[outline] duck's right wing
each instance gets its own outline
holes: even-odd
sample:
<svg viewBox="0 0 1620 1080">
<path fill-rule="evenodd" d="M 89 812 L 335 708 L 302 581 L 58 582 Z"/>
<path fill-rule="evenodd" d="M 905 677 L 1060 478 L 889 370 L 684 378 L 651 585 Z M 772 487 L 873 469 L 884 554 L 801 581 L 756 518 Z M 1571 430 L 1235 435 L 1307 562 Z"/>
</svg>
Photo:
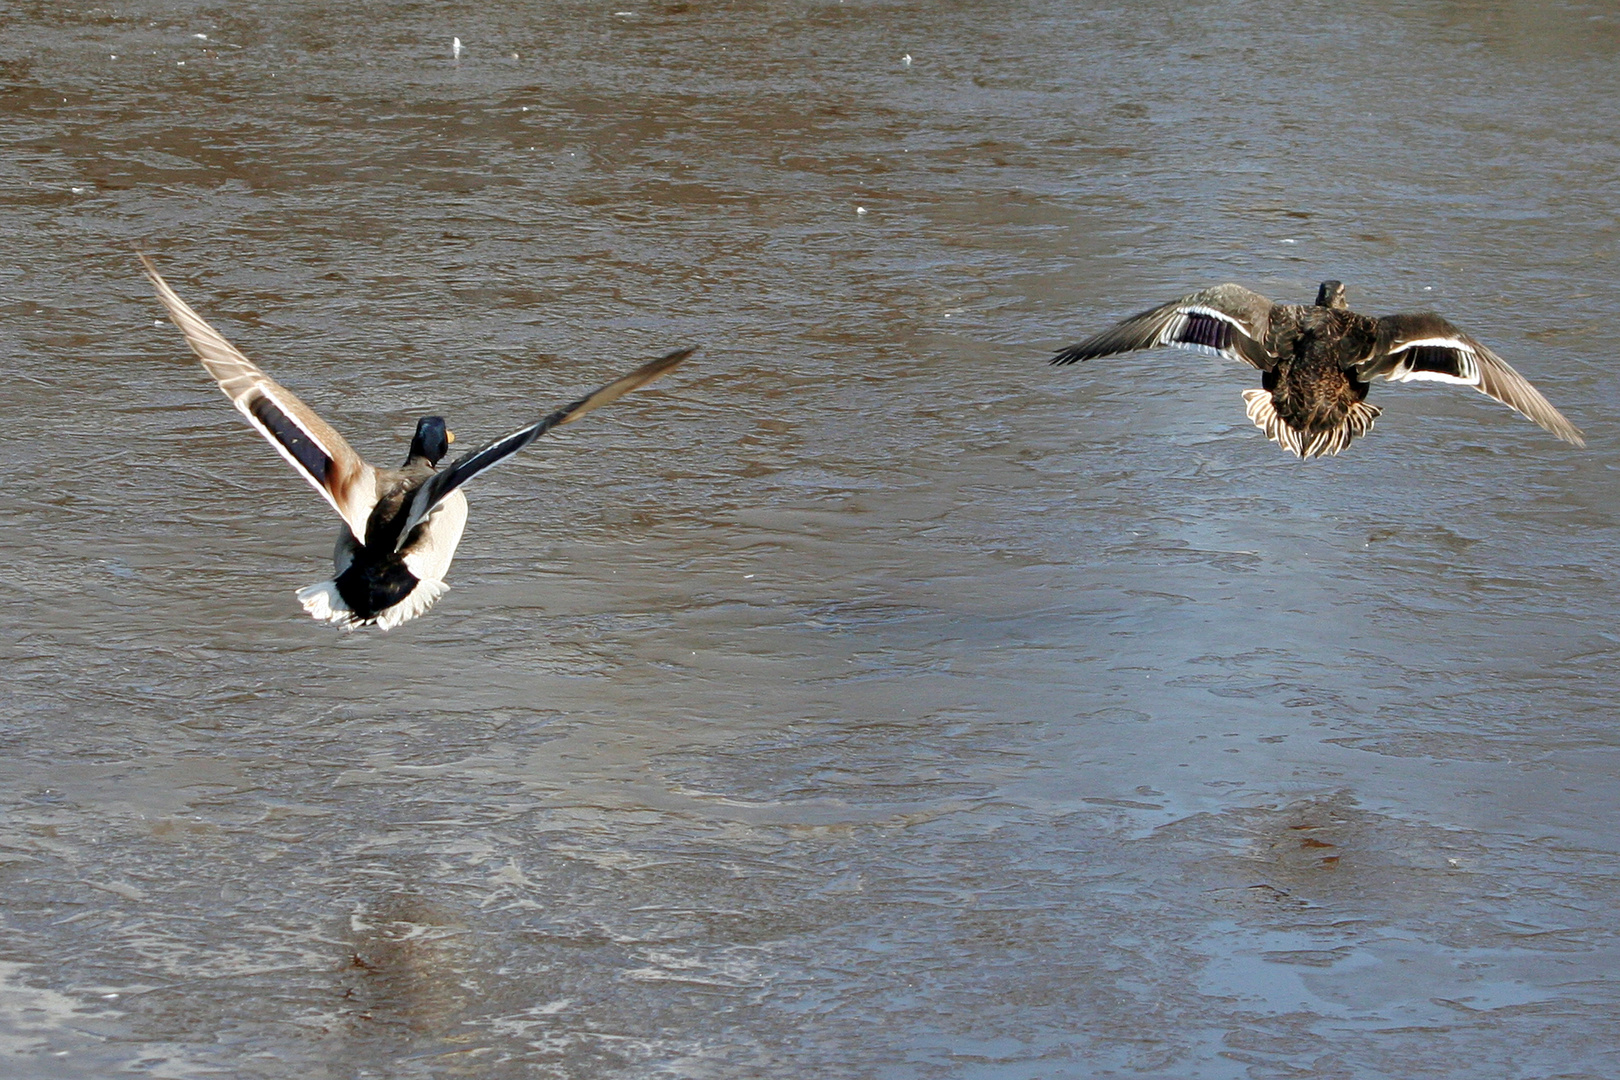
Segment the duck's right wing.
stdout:
<svg viewBox="0 0 1620 1080">
<path fill-rule="evenodd" d="M 174 293 L 145 254 L 139 256 L 167 312 L 203 365 L 234 405 L 280 454 L 334 507 L 356 537 L 364 542 L 367 521 L 377 499 L 375 470 L 334 430 L 296 396 L 266 375 Z"/>
<path fill-rule="evenodd" d="M 1517 411 L 1557 437 L 1578 447 L 1585 445 L 1583 433 L 1562 415 L 1534 386 L 1493 351 L 1440 316 L 1432 313 L 1389 315 L 1377 321 L 1378 335 L 1373 354 L 1356 368 L 1356 377 L 1365 382 L 1377 376 L 1399 382 L 1430 381 L 1470 386 Z"/>
<path fill-rule="evenodd" d="M 411 506 L 409 515 L 399 533 L 399 548 L 404 546 L 412 531 L 446 496 L 476 476 L 505 461 L 553 428 L 572 422 L 671 371 L 697 350 L 693 347 L 675 351 L 645 364 L 629 374 L 550 414 L 534 424 L 509 434 L 465 455 L 434 475 L 418 489 Z"/>
<path fill-rule="evenodd" d="M 1059 353 L 1051 360 L 1053 364 L 1065 365 L 1098 357 L 1168 346 L 1182 348 L 1242 361 L 1262 370 L 1270 370 L 1276 363 L 1264 344 L 1267 338 L 1273 305 L 1267 298 L 1236 284 L 1223 284 L 1150 309 Z"/>
</svg>

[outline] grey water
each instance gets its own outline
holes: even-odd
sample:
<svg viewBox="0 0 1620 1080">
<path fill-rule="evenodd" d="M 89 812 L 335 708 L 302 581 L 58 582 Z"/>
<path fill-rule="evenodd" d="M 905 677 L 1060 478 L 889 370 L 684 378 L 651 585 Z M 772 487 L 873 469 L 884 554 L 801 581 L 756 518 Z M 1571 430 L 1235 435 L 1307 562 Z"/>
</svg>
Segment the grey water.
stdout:
<svg viewBox="0 0 1620 1080">
<path fill-rule="evenodd" d="M 1099 1078 L 1599 1078 L 1620 1075 L 1619 491 L 1613 329 L 1620 320 L 1620 14 L 1611 3 L 1351 0 L 1332 5 L 1086 0 L 316 4 L 123 0 L 103 6 L 0 5 L 0 741 L 0 1075 L 15 1077 Z M 183 296 L 378 463 L 396 464 L 419 414 L 441 413 L 467 443 L 508 432 L 660 351 L 701 343 L 688 367 L 547 440 L 468 490 L 472 520 L 438 607 L 391 634 L 341 634 L 302 615 L 293 592 L 326 575 L 337 518 L 242 421 L 191 358 L 138 272 L 145 249 Z M 1361 312 L 1438 310 L 1498 350 L 1589 435 L 1578 451 L 1467 388 L 1377 385 L 1378 428 L 1337 458 L 1300 464 L 1253 429 L 1239 396 L 1255 373 L 1209 356 L 1152 352 L 1055 370 L 1044 358 L 1123 315 L 1222 280 L 1302 303 L 1335 277 Z"/>
</svg>

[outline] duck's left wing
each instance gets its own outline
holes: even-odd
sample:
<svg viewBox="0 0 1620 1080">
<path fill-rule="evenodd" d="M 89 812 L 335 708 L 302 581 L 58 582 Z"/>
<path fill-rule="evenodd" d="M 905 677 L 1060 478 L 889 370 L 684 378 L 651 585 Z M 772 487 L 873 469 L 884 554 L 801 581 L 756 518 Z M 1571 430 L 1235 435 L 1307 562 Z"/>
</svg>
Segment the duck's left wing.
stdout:
<svg viewBox="0 0 1620 1080">
<path fill-rule="evenodd" d="M 356 537 L 364 542 L 368 519 L 377 499 L 375 471 L 336 431 L 293 394 L 270 378 L 177 296 L 144 253 L 139 256 L 160 300 L 206 370 L 255 429 L 334 507 Z"/>
<path fill-rule="evenodd" d="M 1357 377 L 1364 383 L 1379 375 L 1392 382 L 1431 381 L 1471 386 L 1520 413 L 1560 439 L 1584 447 L 1583 433 L 1562 415 L 1539 391 L 1490 349 L 1436 314 L 1396 314 L 1378 320 L 1377 342 L 1372 355 L 1355 368 Z"/>
<path fill-rule="evenodd" d="M 434 475 L 418 489 L 399 537 L 398 548 L 404 546 L 412 530 L 449 494 L 476 476 L 503 462 L 553 428 L 572 422 L 671 371 L 696 351 L 695 347 L 675 351 L 645 364 L 629 374 L 550 414 L 534 424 L 509 434 L 465 455 Z"/>
<path fill-rule="evenodd" d="M 1064 365 L 1099 357 L 1160 347 L 1176 347 L 1239 360 L 1265 371 L 1276 365 L 1266 346 L 1273 306 L 1267 298 L 1236 284 L 1224 284 L 1183 297 L 1138 314 L 1056 355 L 1050 363 Z"/>
</svg>

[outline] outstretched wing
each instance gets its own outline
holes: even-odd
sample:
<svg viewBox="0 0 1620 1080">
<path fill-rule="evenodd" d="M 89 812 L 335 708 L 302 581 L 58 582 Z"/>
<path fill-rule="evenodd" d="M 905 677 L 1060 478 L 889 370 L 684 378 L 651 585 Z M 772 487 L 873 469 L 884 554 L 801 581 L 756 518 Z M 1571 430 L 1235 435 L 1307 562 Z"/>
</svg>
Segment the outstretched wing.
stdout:
<svg viewBox="0 0 1620 1080">
<path fill-rule="evenodd" d="M 1364 383 L 1379 375 L 1392 382 L 1431 381 L 1470 386 L 1510 407 L 1559 438 L 1580 447 L 1585 445 L 1582 432 L 1566 419 L 1544 396 L 1495 353 L 1436 314 L 1398 314 L 1378 319 L 1378 341 L 1372 356 L 1356 367 L 1357 377 Z"/>
<path fill-rule="evenodd" d="M 675 351 L 645 364 L 629 374 L 552 413 L 533 425 L 523 428 L 467 454 L 434 475 L 418 489 L 404 525 L 399 534 L 399 546 L 403 547 L 412 530 L 449 494 L 476 476 L 503 462 L 553 428 L 572 422 L 671 371 L 696 351 L 694 347 Z"/>
<path fill-rule="evenodd" d="M 1140 313 L 1091 338 L 1058 353 L 1051 362 L 1062 365 L 1109 355 L 1169 346 L 1240 360 L 1262 370 L 1270 370 L 1276 362 L 1265 346 L 1273 305 L 1268 299 L 1237 284 L 1223 284 Z"/>
<path fill-rule="evenodd" d="M 173 292 L 144 253 L 139 258 L 169 314 L 203 365 L 240 412 L 311 485 L 324 496 L 363 543 L 368 517 L 377 499 L 374 469 L 333 429 L 299 399 L 260 370 Z"/>
</svg>

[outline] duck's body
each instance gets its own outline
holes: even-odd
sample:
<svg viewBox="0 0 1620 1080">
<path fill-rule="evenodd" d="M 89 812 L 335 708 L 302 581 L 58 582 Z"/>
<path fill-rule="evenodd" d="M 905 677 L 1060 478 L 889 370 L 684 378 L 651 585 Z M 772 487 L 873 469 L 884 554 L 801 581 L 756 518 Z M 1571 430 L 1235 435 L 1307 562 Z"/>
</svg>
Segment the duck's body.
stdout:
<svg viewBox="0 0 1620 1080">
<path fill-rule="evenodd" d="M 1301 457 L 1339 453 L 1354 437 L 1366 434 L 1381 410 L 1364 402 L 1371 385 L 1355 377 L 1354 368 L 1344 368 L 1340 358 L 1350 352 L 1364 353 L 1373 346 L 1377 332 L 1373 320 L 1342 308 L 1319 304 L 1311 306 L 1291 305 L 1275 307 L 1267 326 L 1266 351 L 1276 360 L 1270 370 L 1262 369 L 1262 389 L 1245 391 L 1246 412 L 1267 436 Z"/>
<path fill-rule="evenodd" d="M 306 611 L 316 618 L 351 626 L 375 625 L 385 631 L 426 611 L 449 587 L 443 583 L 465 526 L 468 510 L 465 494 L 456 489 L 439 502 L 396 550 L 416 492 L 437 472 L 432 462 L 415 456 L 400 470 L 379 471 L 377 479 L 381 494 L 367 521 L 368 542 L 362 543 L 346 525 L 341 527 L 334 549 L 334 578 L 299 590 L 298 596 Z"/>
<path fill-rule="evenodd" d="M 1436 314 L 1408 314 L 1373 318 L 1349 310 L 1339 281 L 1322 282 L 1315 305 L 1277 305 L 1241 286 L 1226 284 L 1153 308 L 1056 355 L 1052 363 L 1060 364 L 1168 345 L 1243 360 L 1262 371 L 1262 388 L 1244 391 L 1247 414 L 1268 437 L 1301 458 L 1337 453 L 1370 430 L 1381 410 L 1365 402 L 1373 377 L 1397 381 L 1427 380 L 1469 385 L 1515 409 L 1561 439 L 1584 446 L 1582 434 L 1501 358 Z"/>
<path fill-rule="evenodd" d="M 160 299 L 202 363 L 242 414 L 331 505 L 344 522 L 334 549 L 334 578 L 299 590 L 299 598 L 308 614 L 352 629 L 368 625 L 387 630 L 425 612 L 449 588 L 443 582 L 466 524 L 467 504 L 460 486 L 511 456 L 553 428 L 567 424 L 672 370 L 695 351 L 689 348 L 670 353 L 529 425 L 438 468 L 454 438 L 440 416 L 423 417 L 418 423 L 405 463 L 399 469 L 379 469 L 367 463 L 315 412 L 259 369 L 178 297 L 143 254 L 142 260 Z"/>
</svg>

